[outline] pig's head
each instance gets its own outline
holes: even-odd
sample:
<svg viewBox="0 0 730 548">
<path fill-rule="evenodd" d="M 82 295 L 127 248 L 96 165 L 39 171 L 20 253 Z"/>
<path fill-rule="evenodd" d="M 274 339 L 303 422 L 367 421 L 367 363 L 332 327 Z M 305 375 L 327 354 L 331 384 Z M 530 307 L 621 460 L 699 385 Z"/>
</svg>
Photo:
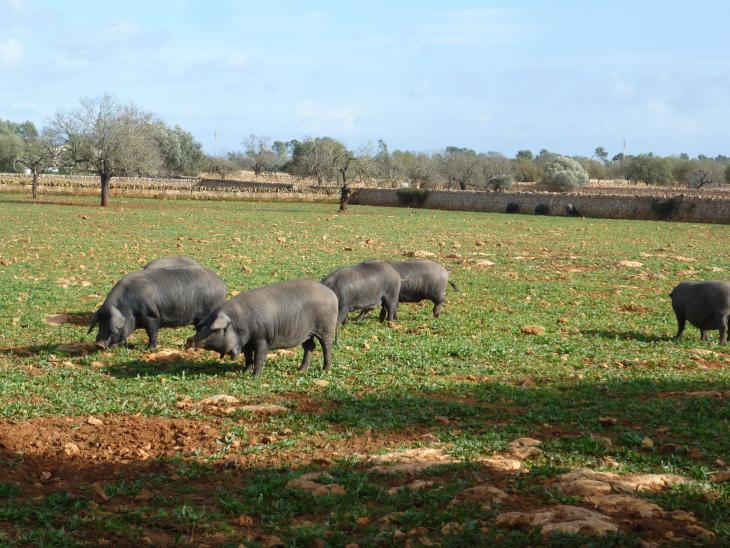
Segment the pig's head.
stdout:
<svg viewBox="0 0 730 548">
<path fill-rule="evenodd" d="M 89 328 L 88 333 L 92 332 L 94 328 L 98 325 L 98 333 L 96 339 L 96 346 L 100 349 L 110 348 L 126 342 L 127 339 L 134 330 L 134 321 L 133 317 L 126 317 L 120 310 L 113 306 L 107 308 L 103 307 L 96 312 L 92 318 Z"/>
<path fill-rule="evenodd" d="M 237 356 L 241 352 L 242 342 L 241 334 L 236 330 L 230 317 L 224 311 L 213 311 L 203 320 L 196 326 L 196 333 L 191 342 L 193 347 L 219 352 L 221 358 L 227 355 Z"/>
</svg>

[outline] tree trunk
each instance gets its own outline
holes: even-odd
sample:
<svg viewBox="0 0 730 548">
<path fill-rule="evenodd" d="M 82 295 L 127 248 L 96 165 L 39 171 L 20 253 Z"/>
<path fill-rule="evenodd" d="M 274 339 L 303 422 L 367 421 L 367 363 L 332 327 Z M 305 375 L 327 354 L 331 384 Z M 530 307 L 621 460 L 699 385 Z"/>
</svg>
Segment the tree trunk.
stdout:
<svg viewBox="0 0 730 548">
<path fill-rule="evenodd" d="M 347 184 L 346 179 L 346 169 L 340 169 L 342 181 L 339 212 L 343 212 L 343 213 L 347 211 L 348 203 L 350 195 L 350 190 Z"/>
<path fill-rule="evenodd" d="M 37 170 L 34 169 L 32 173 L 33 177 L 32 178 L 32 198 L 35 199 L 37 198 L 37 189 L 38 175 Z"/>
<path fill-rule="evenodd" d="M 109 206 L 110 198 L 110 186 L 111 176 L 109 175 L 103 174 L 99 177 L 101 177 L 101 206 L 105 207 Z"/>
</svg>

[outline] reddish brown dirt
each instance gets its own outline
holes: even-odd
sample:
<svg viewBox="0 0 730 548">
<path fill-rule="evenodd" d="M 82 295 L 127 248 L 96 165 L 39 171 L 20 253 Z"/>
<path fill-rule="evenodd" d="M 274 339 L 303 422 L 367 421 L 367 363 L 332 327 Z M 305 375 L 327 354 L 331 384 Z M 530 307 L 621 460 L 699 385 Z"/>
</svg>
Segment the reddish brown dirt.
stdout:
<svg viewBox="0 0 730 548">
<path fill-rule="evenodd" d="M 136 416 L 101 416 L 102 425 L 96 426 L 89 423 L 87 417 L 62 417 L 40 418 L 22 422 L 0 421 L 0 449 L 35 457 L 54 457 L 62 455 L 69 461 L 92 461 L 123 462 L 183 454 L 211 455 L 221 448 L 215 441 L 220 437 L 220 424 L 214 421 L 206 422 L 181 419 L 170 419 Z"/>
</svg>

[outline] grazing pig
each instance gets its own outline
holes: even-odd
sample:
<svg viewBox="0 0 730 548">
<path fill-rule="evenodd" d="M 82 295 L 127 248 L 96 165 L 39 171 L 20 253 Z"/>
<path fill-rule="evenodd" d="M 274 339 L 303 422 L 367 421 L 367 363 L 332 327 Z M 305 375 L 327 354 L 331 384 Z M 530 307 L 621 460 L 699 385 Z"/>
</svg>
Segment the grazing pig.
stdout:
<svg viewBox="0 0 730 548">
<path fill-rule="evenodd" d="M 394 322 L 397 318 L 398 297 L 401 282 L 399 273 L 388 262 L 377 260 L 370 260 L 351 266 L 340 268 L 322 279 L 322 284 L 328 287 L 338 296 L 338 325 L 346 323 L 348 313 L 355 310 L 370 310 L 381 305 L 380 321 L 388 320 Z"/>
<path fill-rule="evenodd" d="M 247 371 L 253 366 L 253 376 L 261 374 L 268 350 L 292 347 L 301 344 L 305 351 L 299 370 L 304 372 L 310 365 L 312 352 L 315 346 L 314 339 L 319 341 L 323 350 L 325 371 L 331 370 L 331 345 L 336 331 L 338 306 L 336 295 L 328 288 L 317 282 L 309 280 L 296 280 L 253 289 L 242 293 L 212 310 L 196 327 L 196 334 L 190 342 L 192 346 L 219 352 L 222 359 L 226 355 L 237 356 L 243 352 Z"/>
<path fill-rule="evenodd" d="M 399 262 L 389 262 L 399 274 L 401 281 L 398 301 L 402 303 L 406 302 L 411 303 L 426 300 L 432 301 L 434 305 L 433 316 L 438 319 L 443 306 L 447 285 L 451 285 L 454 290 L 458 291 L 456 285 L 449 280 L 449 272 L 439 263 L 426 259 L 418 259 Z M 366 309 L 361 312 L 356 321 L 360 321 L 370 311 Z"/>
<path fill-rule="evenodd" d="M 169 268 L 202 267 L 199 263 L 190 257 L 182 256 L 175 257 L 164 257 L 156 259 L 147 264 L 144 268 L 146 270 L 164 268 Z"/>
<path fill-rule="evenodd" d="M 729 327 L 730 309 L 730 281 L 685 281 L 676 286 L 670 294 L 672 304 L 678 323 L 678 331 L 674 339 L 680 339 L 684 331 L 686 321 L 700 329 L 701 339 L 705 341 L 705 331 L 719 329 L 720 344 L 724 344 L 728 341 L 726 334 Z"/>
<path fill-rule="evenodd" d="M 132 273 L 119 280 L 109 293 L 102 305 L 92 318 L 88 332 L 90 333 L 98 323 L 99 329 L 96 339 L 97 348 L 105 348 L 124 343 L 137 327 L 145 329 L 149 337 L 148 348 L 156 348 L 158 330 L 162 327 L 173 327 L 197 323 L 214 307 L 225 301 L 226 295 L 226 285 L 214 272 L 201 268 L 154 268 Z"/>
</svg>

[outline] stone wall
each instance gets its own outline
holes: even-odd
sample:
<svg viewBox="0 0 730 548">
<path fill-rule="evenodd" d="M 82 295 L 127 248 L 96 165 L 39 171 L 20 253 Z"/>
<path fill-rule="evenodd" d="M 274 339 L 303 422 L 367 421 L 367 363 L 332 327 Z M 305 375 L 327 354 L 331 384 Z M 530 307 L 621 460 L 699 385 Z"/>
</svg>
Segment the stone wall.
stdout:
<svg viewBox="0 0 730 548">
<path fill-rule="evenodd" d="M 730 223 L 730 198 L 706 197 L 675 195 L 663 196 L 623 195 L 592 195 L 573 193 L 529 192 L 440 191 L 433 191 L 409 189 L 394 190 L 388 189 L 360 189 L 351 197 L 350 204 L 378 206 L 409 207 L 463 211 L 506 212 L 509 204 L 517 204 L 520 213 L 534 213 L 537 206 L 545 206 L 551 215 L 566 215 L 569 203 L 584 217 L 651 220 L 664 220 L 712 223 Z"/>
<path fill-rule="evenodd" d="M 116 197 L 129 197 L 163 199 L 221 200 L 312 202 L 335 203 L 339 202 L 339 194 L 311 193 L 287 191 L 264 191 L 260 189 L 232 191 L 220 190 L 203 190 L 194 188 L 178 189 L 147 189 L 128 187 L 112 187 L 111 191 L 112 201 Z M 40 202 L 46 196 L 100 196 L 99 186 L 47 186 L 39 185 L 38 192 Z M 30 195 L 30 189 L 28 185 L 11 184 L 0 182 L 0 192 L 5 192 Z"/>
</svg>

